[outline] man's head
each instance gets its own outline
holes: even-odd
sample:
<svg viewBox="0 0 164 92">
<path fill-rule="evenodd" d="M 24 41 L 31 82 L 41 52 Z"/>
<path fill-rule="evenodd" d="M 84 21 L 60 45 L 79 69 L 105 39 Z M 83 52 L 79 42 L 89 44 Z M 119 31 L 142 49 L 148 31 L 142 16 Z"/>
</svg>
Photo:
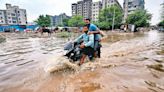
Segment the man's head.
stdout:
<svg viewBox="0 0 164 92">
<path fill-rule="evenodd" d="M 84 22 L 87 24 L 90 24 L 90 20 L 91 19 L 87 18 L 85 20 L 84 18 Z"/>
<path fill-rule="evenodd" d="M 84 33 L 88 33 L 88 26 L 86 25 L 83 26 L 83 31 Z"/>
</svg>

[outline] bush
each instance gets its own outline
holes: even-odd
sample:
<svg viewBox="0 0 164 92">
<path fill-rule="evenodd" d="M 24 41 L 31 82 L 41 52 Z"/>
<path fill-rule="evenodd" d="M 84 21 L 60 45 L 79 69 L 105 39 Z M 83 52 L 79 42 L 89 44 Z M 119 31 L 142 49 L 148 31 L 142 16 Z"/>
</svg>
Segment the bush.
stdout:
<svg viewBox="0 0 164 92">
<path fill-rule="evenodd" d="M 162 21 L 157 25 L 164 28 L 164 20 Z"/>
<path fill-rule="evenodd" d="M 7 39 L 1 36 L 0 37 L 0 43 L 7 41 L 5 40 Z"/>
<path fill-rule="evenodd" d="M 72 35 L 68 32 L 59 32 L 61 33 L 56 33 L 56 36 L 60 38 L 67 38 L 71 36 Z"/>
</svg>

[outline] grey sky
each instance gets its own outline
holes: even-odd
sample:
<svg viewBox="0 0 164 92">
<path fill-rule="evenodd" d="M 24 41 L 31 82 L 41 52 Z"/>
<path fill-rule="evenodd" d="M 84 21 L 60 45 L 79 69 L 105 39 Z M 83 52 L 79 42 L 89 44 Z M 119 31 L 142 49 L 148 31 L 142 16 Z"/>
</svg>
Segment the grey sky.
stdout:
<svg viewBox="0 0 164 92">
<path fill-rule="evenodd" d="M 80 0 L 0 0 L 0 9 L 5 9 L 5 4 L 7 3 L 11 3 L 13 5 L 17 5 L 21 7 L 19 8 L 23 8 L 27 10 L 28 22 L 32 22 L 34 20 L 41 14 L 57 15 L 64 12 L 68 15 L 71 15 L 71 3 L 75 3 Z M 161 9 L 160 5 L 164 0 L 145 0 L 146 5 L 145 6 L 148 11 L 152 14 L 153 14 L 153 17 L 151 23 L 153 24 L 157 24 L 160 20 L 160 9 Z M 117 0 L 119 1 L 122 6 L 123 4 L 123 0 Z M 100 1 L 98 0 L 92 0 L 95 1 Z"/>
</svg>

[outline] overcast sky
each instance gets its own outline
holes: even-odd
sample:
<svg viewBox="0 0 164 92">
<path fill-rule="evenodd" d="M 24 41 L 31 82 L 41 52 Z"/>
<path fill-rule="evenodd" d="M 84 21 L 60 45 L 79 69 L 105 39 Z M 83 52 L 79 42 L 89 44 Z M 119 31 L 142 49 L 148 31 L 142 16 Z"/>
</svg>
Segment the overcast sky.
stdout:
<svg viewBox="0 0 164 92">
<path fill-rule="evenodd" d="M 71 3 L 75 3 L 80 0 L 0 0 L 0 9 L 5 9 L 5 4 L 8 3 L 12 4 L 13 5 L 17 5 L 21 8 L 26 9 L 27 11 L 28 22 L 32 22 L 33 21 L 41 14 L 58 15 L 61 13 L 65 13 L 70 16 L 71 14 Z M 152 14 L 153 14 L 153 17 L 151 23 L 153 24 L 157 24 L 160 20 L 160 13 L 161 7 L 160 5 L 163 1 L 164 3 L 164 0 L 145 0 L 145 6 L 148 11 Z M 117 0 L 119 1 L 122 6 L 123 4 L 123 0 Z M 92 0 L 95 1 L 100 1 L 98 0 Z"/>
</svg>

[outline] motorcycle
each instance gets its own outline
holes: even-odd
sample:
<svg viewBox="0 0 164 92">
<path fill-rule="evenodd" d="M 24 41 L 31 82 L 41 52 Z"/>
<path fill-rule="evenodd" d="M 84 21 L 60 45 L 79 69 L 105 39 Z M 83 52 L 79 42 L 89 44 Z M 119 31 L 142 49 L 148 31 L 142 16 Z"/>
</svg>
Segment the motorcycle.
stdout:
<svg viewBox="0 0 164 92">
<path fill-rule="evenodd" d="M 63 56 L 69 57 L 67 58 L 70 59 L 74 62 L 75 62 L 79 60 L 80 60 L 80 59 L 82 55 L 81 49 L 82 50 L 80 47 L 80 45 L 81 43 L 72 42 L 68 42 L 64 47 L 64 49 L 66 52 L 67 53 Z"/>
</svg>

